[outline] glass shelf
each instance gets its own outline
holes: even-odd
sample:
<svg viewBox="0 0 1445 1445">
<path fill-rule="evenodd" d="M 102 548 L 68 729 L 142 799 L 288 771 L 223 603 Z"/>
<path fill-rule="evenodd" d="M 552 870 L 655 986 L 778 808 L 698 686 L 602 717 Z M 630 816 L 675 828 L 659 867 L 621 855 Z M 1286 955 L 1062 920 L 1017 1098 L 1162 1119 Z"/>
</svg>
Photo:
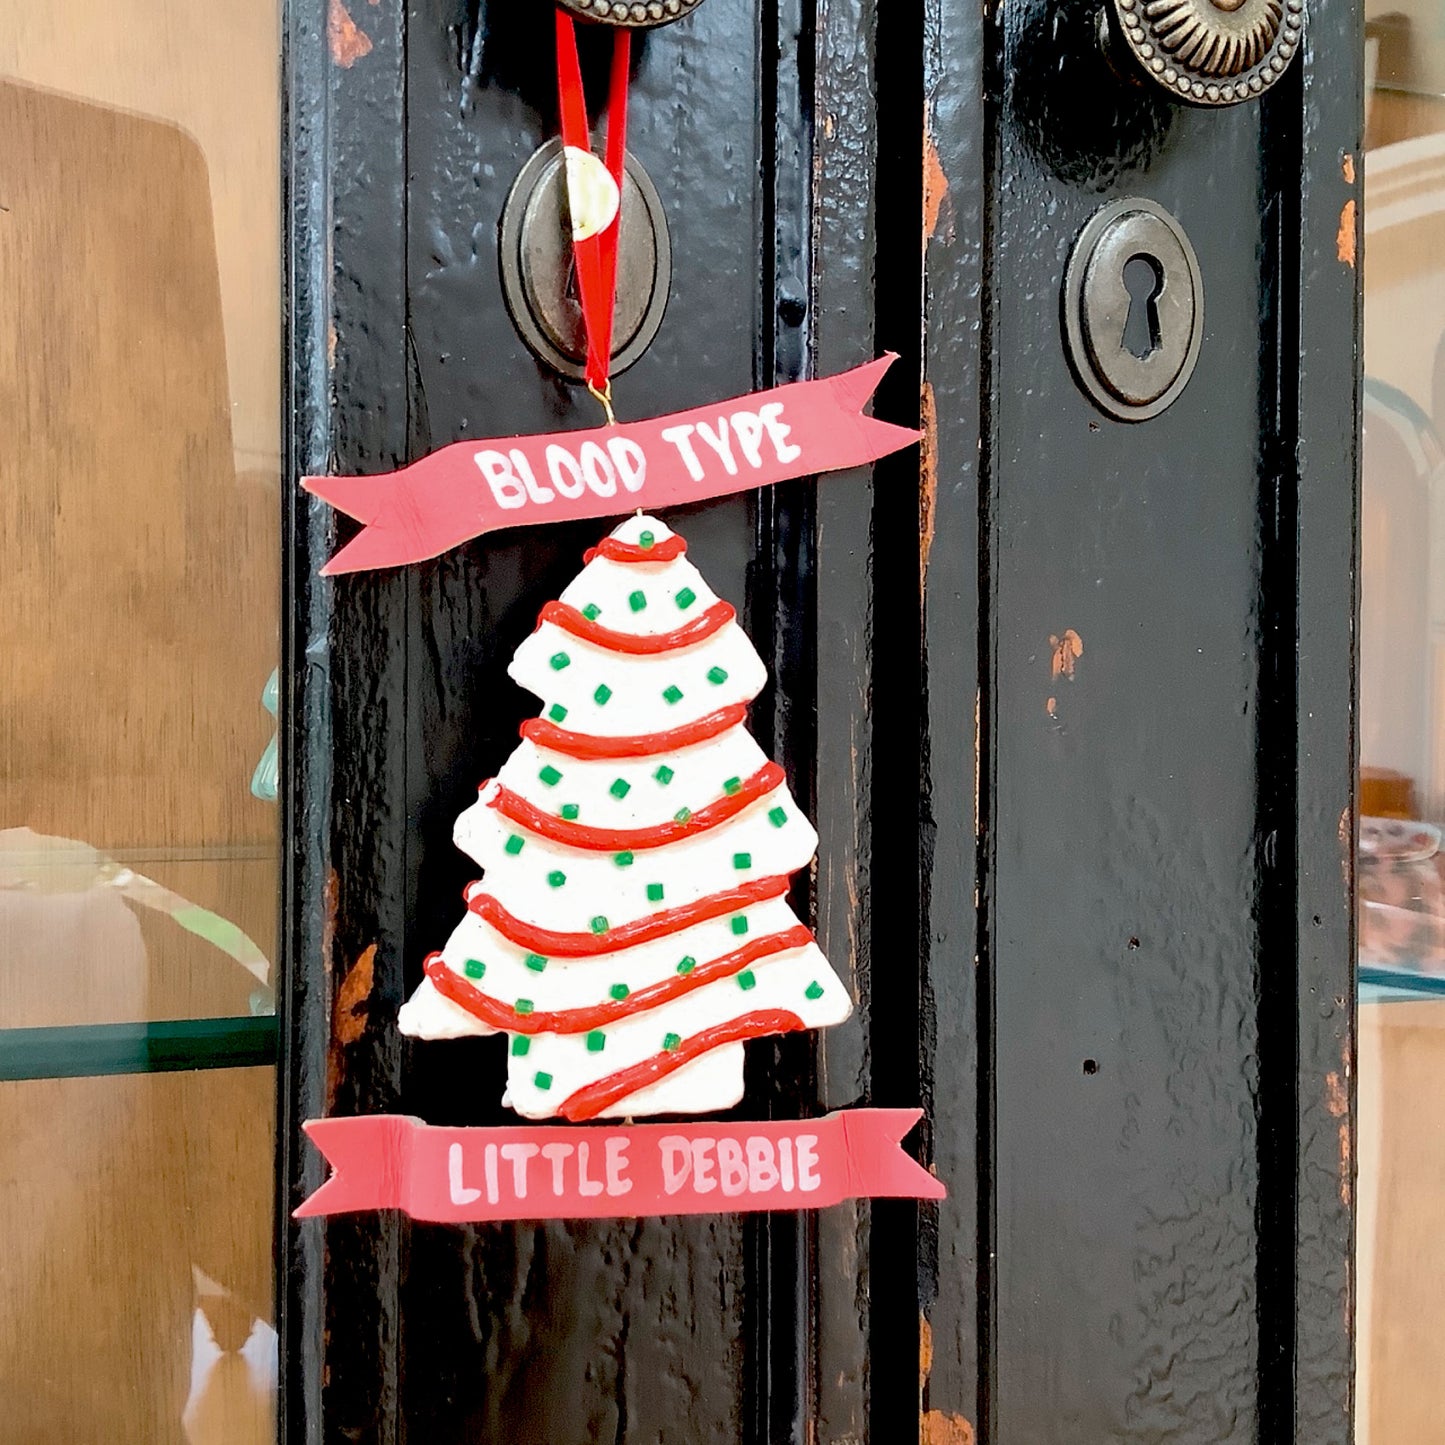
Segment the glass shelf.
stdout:
<svg viewBox="0 0 1445 1445">
<path fill-rule="evenodd" d="M 1445 975 L 1425 974 L 1402 969 L 1394 969 L 1361 964 L 1358 970 L 1358 996 L 1361 1004 L 1435 1000 L 1445 1001 Z"/>
<path fill-rule="evenodd" d="M 0 1030 L 0 1081 L 76 1078 L 255 1067 L 277 1063 L 278 1025 L 274 1015 Z"/>
</svg>

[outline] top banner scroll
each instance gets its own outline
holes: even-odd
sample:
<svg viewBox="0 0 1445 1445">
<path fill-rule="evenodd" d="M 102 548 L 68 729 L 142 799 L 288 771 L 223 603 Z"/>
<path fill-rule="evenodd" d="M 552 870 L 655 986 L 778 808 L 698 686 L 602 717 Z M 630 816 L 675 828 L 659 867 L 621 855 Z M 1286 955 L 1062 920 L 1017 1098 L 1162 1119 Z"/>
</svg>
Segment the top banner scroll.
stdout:
<svg viewBox="0 0 1445 1445">
<path fill-rule="evenodd" d="M 648 421 L 572 432 L 455 443 L 397 472 L 371 477 L 303 478 L 303 488 L 366 525 L 321 571 L 328 575 L 400 566 L 432 558 L 459 544 L 501 528 L 611 516 L 641 508 L 653 510 L 765 487 L 782 481 L 865 465 L 919 441 L 919 433 L 865 416 L 862 411 L 894 358 L 892 354 L 828 380 L 798 383 Z"/>
</svg>

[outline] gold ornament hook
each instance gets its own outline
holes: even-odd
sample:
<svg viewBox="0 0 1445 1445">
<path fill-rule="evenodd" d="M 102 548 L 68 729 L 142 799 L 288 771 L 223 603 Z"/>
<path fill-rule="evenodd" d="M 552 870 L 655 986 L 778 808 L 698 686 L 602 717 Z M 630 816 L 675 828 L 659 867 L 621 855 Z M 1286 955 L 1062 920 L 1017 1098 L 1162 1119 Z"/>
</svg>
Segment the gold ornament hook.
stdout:
<svg viewBox="0 0 1445 1445">
<path fill-rule="evenodd" d="M 611 383 L 609 379 L 604 388 L 599 389 L 591 382 L 587 382 L 587 390 L 604 409 L 607 426 L 617 426 L 617 422 L 613 407 Z"/>
</svg>

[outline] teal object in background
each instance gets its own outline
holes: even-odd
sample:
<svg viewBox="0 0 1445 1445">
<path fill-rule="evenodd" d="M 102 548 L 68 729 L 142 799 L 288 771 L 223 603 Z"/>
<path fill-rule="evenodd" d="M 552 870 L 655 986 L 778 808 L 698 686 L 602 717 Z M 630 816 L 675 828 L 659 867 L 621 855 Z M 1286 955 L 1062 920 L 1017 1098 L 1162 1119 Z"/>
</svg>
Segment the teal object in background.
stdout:
<svg viewBox="0 0 1445 1445">
<path fill-rule="evenodd" d="M 265 802 L 277 802 L 279 792 L 278 735 L 274 733 L 254 771 L 249 789 L 255 797 Z M 261 699 L 264 707 L 274 718 L 278 716 L 279 696 L 279 669 L 272 672 L 263 690 Z"/>
</svg>

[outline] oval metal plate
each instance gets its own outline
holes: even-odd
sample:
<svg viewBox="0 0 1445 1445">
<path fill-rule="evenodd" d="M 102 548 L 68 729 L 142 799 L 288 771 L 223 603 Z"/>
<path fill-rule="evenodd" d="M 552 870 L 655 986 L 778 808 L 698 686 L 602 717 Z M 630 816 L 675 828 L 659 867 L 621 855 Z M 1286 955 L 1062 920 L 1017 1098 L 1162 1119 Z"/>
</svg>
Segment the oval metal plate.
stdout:
<svg viewBox="0 0 1445 1445">
<path fill-rule="evenodd" d="M 1106 205 L 1083 227 L 1069 259 L 1064 288 L 1064 328 L 1069 358 L 1081 386 L 1101 409 L 1119 420 L 1140 421 L 1158 416 L 1179 397 L 1194 371 L 1202 341 L 1204 297 L 1201 273 L 1194 249 L 1178 221 L 1158 203 L 1144 198 L 1125 198 Z M 1157 341 L 1145 357 L 1137 354 L 1124 343 L 1134 302 L 1125 283 L 1124 269 L 1132 259 L 1143 256 L 1153 262 L 1160 281 L 1153 302 Z"/>
<path fill-rule="evenodd" d="M 500 229 L 500 256 L 503 291 L 510 314 L 522 338 L 538 358 L 560 374 L 579 381 L 584 376 L 586 351 L 585 327 L 577 294 L 561 140 L 553 140 L 536 152 L 521 170 L 504 206 Z M 612 369 L 614 376 L 634 364 L 652 343 L 662 322 L 670 292 L 672 263 L 669 227 L 659 195 L 640 163 L 629 153 L 624 174 Z"/>
</svg>

